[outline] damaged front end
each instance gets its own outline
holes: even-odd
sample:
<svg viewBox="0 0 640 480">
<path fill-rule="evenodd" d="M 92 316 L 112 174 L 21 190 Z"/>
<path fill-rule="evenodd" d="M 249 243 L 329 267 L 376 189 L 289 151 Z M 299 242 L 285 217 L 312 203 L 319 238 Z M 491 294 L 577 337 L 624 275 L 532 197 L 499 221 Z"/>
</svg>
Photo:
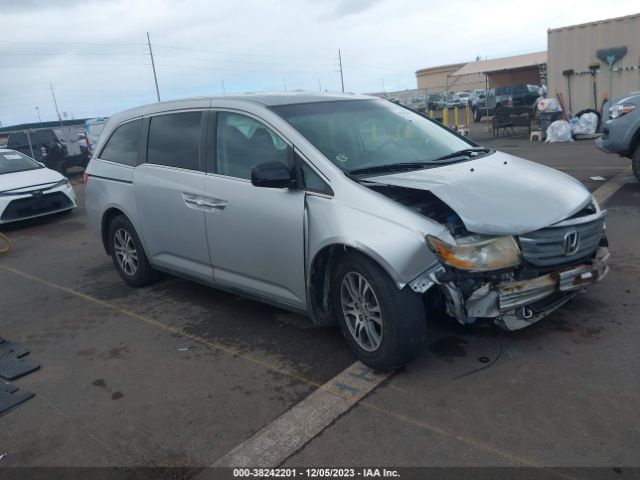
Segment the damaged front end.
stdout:
<svg viewBox="0 0 640 480">
<path fill-rule="evenodd" d="M 444 224 L 455 240 L 455 246 L 427 234 L 425 240 L 439 261 L 409 284 L 415 292 L 424 293 L 437 285 L 444 296 L 447 313 L 465 325 L 481 320 L 489 320 L 505 330 L 517 330 L 535 323 L 568 301 L 580 291 L 601 280 L 608 272 L 608 246 L 605 231 L 606 211 L 601 210 L 595 201 L 568 218 L 553 225 L 520 235 L 508 236 L 479 235 L 468 231 L 458 216 L 445 204 L 428 192 L 404 191 L 400 197 L 400 188 L 393 191 L 396 200 L 400 199 L 407 206 Z M 408 198 L 422 199 L 414 202 L 407 202 Z"/>
<path fill-rule="evenodd" d="M 438 284 L 446 299 L 447 313 L 463 324 L 473 323 L 479 319 L 490 319 L 504 330 L 518 330 L 538 321 L 571 299 L 576 293 L 601 280 L 608 272 L 608 247 L 604 225 L 606 213 L 594 207 L 595 212 L 573 218 L 541 230 L 513 238 L 520 258 L 517 264 L 505 269 L 490 271 L 478 261 L 477 268 L 470 264 L 466 270 L 455 265 L 456 258 L 447 257 L 436 240 L 430 242 L 443 263 L 428 273 L 433 284 Z M 417 291 L 422 290 L 425 284 L 418 279 L 410 285 Z M 510 251 L 505 256 L 513 256 L 514 252 Z"/>
</svg>

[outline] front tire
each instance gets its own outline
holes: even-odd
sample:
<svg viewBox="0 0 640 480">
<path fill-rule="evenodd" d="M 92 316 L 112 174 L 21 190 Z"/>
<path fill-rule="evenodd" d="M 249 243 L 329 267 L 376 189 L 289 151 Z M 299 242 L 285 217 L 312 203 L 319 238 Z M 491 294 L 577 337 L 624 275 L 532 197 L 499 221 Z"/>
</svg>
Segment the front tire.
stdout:
<svg viewBox="0 0 640 480">
<path fill-rule="evenodd" d="M 632 160 L 632 167 L 634 175 L 639 182 L 640 182 L 640 143 L 636 148 L 631 158 Z"/>
<path fill-rule="evenodd" d="M 416 357 L 425 338 L 426 326 L 425 312 L 422 298 L 408 287 L 399 290 L 387 273 L 378 265 L 360 254 L 350 253 L 343 257 L 334 272 L 332 284 L 332 299 L 339 325 L 349 347 L 363 363 L 376 370 L 385 371 L 404 365 Z"/>
<path fill-rule="evenodd" d="M 156 275 L 147 258 L 139 238 L 132 224 L 126 217 L 119 215 L 112 220 L 109 226 L 109 247 L 114 264 L 123 280 L 130 285 L 136 287 L 141 287 L 149 284 L 155 279 Z"/>
</svg>

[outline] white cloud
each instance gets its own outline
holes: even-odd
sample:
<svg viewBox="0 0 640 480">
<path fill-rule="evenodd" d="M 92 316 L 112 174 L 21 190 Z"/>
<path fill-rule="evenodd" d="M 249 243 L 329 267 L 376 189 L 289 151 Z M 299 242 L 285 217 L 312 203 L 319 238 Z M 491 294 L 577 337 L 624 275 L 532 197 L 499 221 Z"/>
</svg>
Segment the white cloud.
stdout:
<svg viewBox="0 0 640 480">
<path fill-rule="evenodd" d="M 444 2 L 417 0 L 246 0 L 239 2 L 216 0 L 66 0 L 54 2 L 39 0 L 4 0 L 0 38 L 0 121 L 5 125 L 37 120 L 36 105 L 45 121 L 56 119 L 48 83 L 55 87 L 60 109 L 78 117 L 110 114 L 121 109 L 156 100 L 145 32 L 150 32 L 156 58 L 159 84 L 163 99 L 222 93 L 223 81 L 226 92 L 273 89 L 297 89 L 338 91 L 337 50 L 342 49 L 346 90 L 360 92 L 386 90 L 415 87 L 414 72 L 421 67 L 473 60 L 477 55 L 491 58 L 546 49 L 546 29 L 634 13 L 637 9 L 636 1 L 565 0 L 562 4 L 497 0 Z"/>
</svg>

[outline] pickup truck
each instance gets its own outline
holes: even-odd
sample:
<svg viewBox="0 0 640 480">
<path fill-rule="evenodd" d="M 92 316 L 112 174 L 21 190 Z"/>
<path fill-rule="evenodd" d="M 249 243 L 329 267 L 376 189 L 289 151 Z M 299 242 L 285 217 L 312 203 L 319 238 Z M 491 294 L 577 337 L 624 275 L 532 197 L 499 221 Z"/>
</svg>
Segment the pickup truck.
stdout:
<svg viewBox="0 0 640 480">
<path fill-rule="evenodd" d="M 640 181 L 640 92 L 634 92 L 623 96 L 615 97 L 605 103 L 603 109 L 601 135 L 596 141 L 596 146 L 601 150 L 608 153 L 614 153 L 631 159 L 633 172 L 637 180 Z"/>
<path fill-rule="evenodd" d="M 539 95 L 539 86 L 535 85 L 526 84 L 513 86 L 492 88 L 488 90 L 488 95 L 483 98 L 480 96 L 473 106 L 474 121 L 479 122 L 482 116 L 494 114 L 496 108 L 502 106 L 529 106 L 533 107 Z"/>
<path fill-rule="evenodd" d="M 57 127 L 55 128 L 45 128 L 30 130 L 29 132 L 23 131 L 11 132 L 8 137 L 7 148 L 18 151 L 28 156 L 32 156 L 37 161 L 43 163 L 46 167 L 65 174 L 68 168 L 75 166 L 85 167 L 89 159 L 88 151 L 82 149 L 82 143 L 79 139 L 77 130 L 73 127 Z"/>
</svg>

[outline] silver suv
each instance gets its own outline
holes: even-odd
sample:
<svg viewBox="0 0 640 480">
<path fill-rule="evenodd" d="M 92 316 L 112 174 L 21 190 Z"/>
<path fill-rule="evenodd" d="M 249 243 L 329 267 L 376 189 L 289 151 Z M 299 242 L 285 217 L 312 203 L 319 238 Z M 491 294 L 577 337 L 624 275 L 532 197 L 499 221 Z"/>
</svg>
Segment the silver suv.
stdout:
<svg viewBox="0 0 640 480">
<path fill-rule="evenodd" d="M 614 98 L 605 103 L 603 110 L 603 119 L 601 128 L 602 134 L 595 142 L 598 148 L 608 153 L 613 153 L 630 158 L 634 175 L 640 182 L 640 92 L 633 92 L 626 95 Z"/>
<path fill-rule="evenodd" d="M 462 324 L 490 321 L 507 330 L 521 329 L 539 320 L 607 273 L 608 252 L 604 228 L 606 214 L 578 181 L 556 170 L 481 146 L 404 107 L 373 97 L 348 95 L 258 94 L 195 99 L 153 104 L 111 116 L 87 169 L 86 205 L 91 227 L 99 234 L 121 277 L 136 288 L 153 281 L 155 271 L 164 271 L 308 315 L 316 325 L 339 324 L 349 346 L 363 362 L 378 370 L 405 364 L 416 355 L 424 339 L 426 319 L 443 311 Z"/>
</svg>

